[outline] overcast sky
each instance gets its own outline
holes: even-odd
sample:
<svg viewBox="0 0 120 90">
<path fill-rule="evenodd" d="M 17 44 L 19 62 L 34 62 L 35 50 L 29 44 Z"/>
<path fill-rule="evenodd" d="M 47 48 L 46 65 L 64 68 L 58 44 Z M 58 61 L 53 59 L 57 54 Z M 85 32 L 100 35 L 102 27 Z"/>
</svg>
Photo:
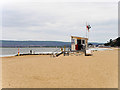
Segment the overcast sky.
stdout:
<svg viewBox="0 0 120 90">
<path fill-rule="evenodd" d="M 86 22 L 91 25 L 91 28 L 89 34 L 89 41 L 92 42 L 107 42 L 107 40 L 117 38 L 118 34 L 118 3 L 116 2 L 18 2 L 12 2 L 10 3 L 4 3 L 2 10 L 2 39 L 5 40 L 31 40 L 50 41 L 66 41 L 66 42 L 70 41 L 70 37 L 71 35 L 76 36 L 86 37 Z"/>
</svg>

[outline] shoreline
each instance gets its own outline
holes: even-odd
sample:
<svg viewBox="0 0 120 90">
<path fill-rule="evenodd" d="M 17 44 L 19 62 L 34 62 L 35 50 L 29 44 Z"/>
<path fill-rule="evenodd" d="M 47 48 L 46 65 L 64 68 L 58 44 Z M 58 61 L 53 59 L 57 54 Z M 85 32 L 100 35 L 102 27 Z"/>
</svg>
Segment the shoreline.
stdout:
<svg viewBox="0 0 120 90">
<path fill-rule="evenodd" d="M 95 48 L 88 48 L 91 49 L 93 51 L 103 51 L 116 49 L 120 49 L 120 48 L 112 47 L 108 48 L 104 47 L 106 48 L 102 47 L 104 48 L 100 47 L 101 48 L 97 47 Z M 16 53 L 17 54 L 5 55 L 0 55 L 0 58 L 4 57 L 8 57 L 15 56 L 18 54 Z M 36 52 L 36 54 L 46 54 L 47 56 L 47 53 L 50 54 L 53 52 Z M 23 54 L 29 54 L 27 53 L 20 53 Z"/>
</svg>

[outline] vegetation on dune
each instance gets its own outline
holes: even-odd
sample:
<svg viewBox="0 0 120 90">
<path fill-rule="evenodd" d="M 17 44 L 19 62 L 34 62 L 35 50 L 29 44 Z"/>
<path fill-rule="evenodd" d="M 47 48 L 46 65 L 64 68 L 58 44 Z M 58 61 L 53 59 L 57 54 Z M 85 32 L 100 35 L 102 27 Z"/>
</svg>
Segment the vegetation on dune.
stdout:
<svg viewBox="0 0 120 90">
<path fill-rule="evenodd" d="M 117 47 L 117 46 L 120 47 L 120 37 L 118 37 L 118 38 L 114 40 L 110 39 L 109 42 L 105 43 L 104 45 L 106 46 Z"/>
</svg>

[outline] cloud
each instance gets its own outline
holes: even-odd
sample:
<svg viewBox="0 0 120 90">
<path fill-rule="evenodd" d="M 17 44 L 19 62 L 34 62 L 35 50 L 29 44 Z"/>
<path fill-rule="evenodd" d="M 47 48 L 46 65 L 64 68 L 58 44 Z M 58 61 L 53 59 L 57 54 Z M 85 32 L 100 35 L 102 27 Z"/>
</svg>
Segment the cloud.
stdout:
<svg viewBox="0 0 120 90">
<path fill-rule="evenodd" d="M 118 16 L 117 9 L 117 3 L 93 3 L 95 2 L 89 3 L 80 2 L 76 3 L 72 3 L 68 2 L 64 3 L 63 2 L 57 3 L 37 3 L 33 2 L 35 3 L 15 3 L 8 5 L 4 5 L 2 15 L 3 15 L 2 19 L 3 18 L 2 22 L 3 24 L 3 39 L 22 40 L 53 40 L 66 41 L 70 41 L 70 36 L 73 35 L 81 36 L 85 37 L 86 35 L 86 22 L 92 26 L 90 33 L 90 41 L 106 42 L 109 38 L 116 38 L 117 36 L 117 14 Z"/>
</svg>

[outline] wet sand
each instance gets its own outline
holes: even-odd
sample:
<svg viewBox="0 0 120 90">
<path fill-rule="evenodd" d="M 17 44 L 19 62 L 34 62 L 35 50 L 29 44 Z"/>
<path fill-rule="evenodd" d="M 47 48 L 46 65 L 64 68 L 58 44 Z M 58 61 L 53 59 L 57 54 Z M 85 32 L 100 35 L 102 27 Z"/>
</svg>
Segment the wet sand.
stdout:
<svg viewBox="0 0 120 90">
<path fill-rule="evenodd" d="M 2 58 L 2 87 L 5 88 L 117 88 L 118 86 L 118 50 L 116 49 L 112 50 L 104 51 L 97 51 L 93 52 L 93 56 L 88 56 L 80 55 L 76 56 L 76 55 L 69 56 L 65 56 L 61 55 L 61 56 L 55 58 L 48 56 L 41 55 L 27 56 L 22 56 L 6 57 Z"/>
</svg>

